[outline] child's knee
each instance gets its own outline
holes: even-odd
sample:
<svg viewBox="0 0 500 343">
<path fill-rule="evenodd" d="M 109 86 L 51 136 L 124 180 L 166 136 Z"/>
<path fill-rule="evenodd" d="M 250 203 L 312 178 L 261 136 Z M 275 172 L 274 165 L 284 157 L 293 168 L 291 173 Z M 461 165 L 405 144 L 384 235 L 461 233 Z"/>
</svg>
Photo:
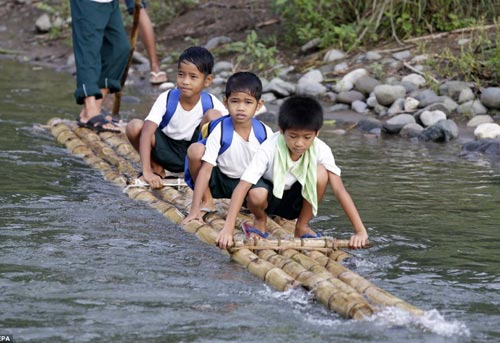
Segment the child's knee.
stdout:
<svg viewBox="0 0 500 343">
<path fill-rule="evenodd" d="M 267 200 L 268 192 L 266 188 L 261 187 L 258 187 L 250 189 L 247 195 L 247 201 L 248 205 L 256 206 L 261 207 L 267 205 Z"/>
<path fill-rule="evenodd" d="M 126 129 L 126 134 L 128 138 L 132 138 L 132 139 L 136 138 L 141 135 L 140 134 L 143 126 L 143 121 L 139 119 L 133 119 L 127 124 Z"/>
<path fill-rule="evenodd" d="M 204 117 L 205 121 L 208 122 L 212 120 L 216 119 L 222 116 L 222 114 L 219 110 L 215 109 L 210 109 L 205 112 Z"/>
<path fill-rule="evenodd" d="M 187 154 L 188 158 L 192 160 L 197 159 L 201 160 L 202 157 L 205 151 L 205 145 L 197 142 L 192 144 L 188 147 Z"/>
</svg>

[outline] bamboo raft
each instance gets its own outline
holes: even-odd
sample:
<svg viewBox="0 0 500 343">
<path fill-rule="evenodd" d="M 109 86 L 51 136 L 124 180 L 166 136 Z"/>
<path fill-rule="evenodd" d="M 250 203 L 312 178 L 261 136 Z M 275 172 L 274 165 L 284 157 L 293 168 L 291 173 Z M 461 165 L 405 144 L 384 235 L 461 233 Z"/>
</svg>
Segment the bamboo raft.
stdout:
<svg viewBox="0 0 500 343">
<path fill-rule="evenodd" d="M 333 311 L 346 318 L 361 319 L 371 316 L 387 307 L 396 307 L 417 316 L 423 315 L 424 311 L 383 290 L 341 264 L 342 260 L 352 255 L 338 248 L 346 247 L 348 242 L 326 237 L 319 239 L 299 239 L 293 238 L 294 223 L 290 221 L 278 218 L 268 219 L 268 231 L 273 239 L 264 240 L 246 239 L 244 233 L 238 228 L 235 232 L 235 245 L 229 253 L 232 260 L 236 261 L 276 290 L 285 291 L 302 286 L 314 295 L 316 299 Z M 104 178 L 122 188 L 129 197 L 146 203 L 155 208 L 171 221 L 180 225 L 184 215 L 189 209 L 192 193 L 188 187 L 164 187 L 159 190 L 153 190 L 143 187 L 127 187 L 129 181 L 137 177 L 140 170 L 140 158 L 124 134 L 105 132 L 99 134 L 86 128 L 78 127 L 74 121 L 67 121 L 55 118 L 48 121 L 48 128 L 59 143 L 65 145 L 70 152 L 84 159 L 87 164 L 101 171 Z M 223 226 L 228 207 L 227 201 L 218 201 L 216 212 L 206 213 L 204 217 L 205 222 L 193 221 L 182 227 L 186 231 L 195 235 L 202 241 L 214 247 L 218 233 Z M 237 220 L 238 227 L 244 222 L 251 222 L 252 218 L 244 213 L 240 213 Z"/>
</svg>

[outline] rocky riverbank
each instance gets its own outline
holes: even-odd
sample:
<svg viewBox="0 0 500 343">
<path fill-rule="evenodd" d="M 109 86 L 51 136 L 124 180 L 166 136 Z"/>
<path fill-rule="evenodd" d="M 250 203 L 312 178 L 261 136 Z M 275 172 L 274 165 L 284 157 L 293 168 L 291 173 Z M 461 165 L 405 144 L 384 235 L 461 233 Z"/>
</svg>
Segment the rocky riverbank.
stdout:
<svg viewBox="0 0 500 343">
<path fill-rule="evenodd" d="M 419 53 L 409 43 L 408 47 L 393 49 L 373 49 L 364 53 L 350 54 L 334 49 L 322 53 L 314 50 L 314 41 L 301 49 L 300 58 L 290 59 L 291 63 L 278 67 L 276 76 L 268 79 L 263 77 L 264 97 L 269 112 L 262 115 L 268 120 L 274 120 L 276 109 L 285 97 L 295 94 L 311 95 L 322 100 L 327 118 L 337 121 L 340 134 L 347 126 L 381 138 L 387 135 L 397 135 L 404 139 L 445 143 L 460 138 L 464 143 L 464 152 L 476 151 L 485 152 L 498 160 L 500 155 L 500 87 L 477 88 L 475 84 L 454 80 L 437 80 L 427 62 L 434 57 L 433 52 Z M 0 13 L 3 22 L 0 26 L 0 49 L 5 56 L 13 57 L 25 62 L 44 65 L 56 69 L 74 73 L 74 62 L 71 51 L 68 19 L 45 12 L 32 0 L 0 0 L 0 4 L 4 5 Z M 237 67 L 230 56 L 218 60 L 214 69 L 215 78 L 212 91 L 221 96 L 226 79 Z M 135 84 L 142 83 L 147 86 L 148 61 L 140 53 L 136 53 L 136 59 L 129 77 Z M 214 51 L 237 38 L 228 35 L 208 36 L 199 38 L 199 45 L 205 45 Z M 170 80 L 175 79 L 175 62 L 169 53 L 162 61 L 162 67 L 169 71 Z M 446 39 L 447 44 L 459 48 L 463 41 L 463 36 L 450 34 Z M 312 54 L 308 51 L 314 51 L 315 63 L 304 69 L 304 61 Z M 55 25 L 61 33 L 58 39 L 51 39 L 48 34 Z M 159 86 L 163 88 L 173 87 L 172 82 Z M 165 41 L 159 33 L 158 42 Z M 174 47 L 183 45 L 178 43 L 170 44 Z"/>
</svg>

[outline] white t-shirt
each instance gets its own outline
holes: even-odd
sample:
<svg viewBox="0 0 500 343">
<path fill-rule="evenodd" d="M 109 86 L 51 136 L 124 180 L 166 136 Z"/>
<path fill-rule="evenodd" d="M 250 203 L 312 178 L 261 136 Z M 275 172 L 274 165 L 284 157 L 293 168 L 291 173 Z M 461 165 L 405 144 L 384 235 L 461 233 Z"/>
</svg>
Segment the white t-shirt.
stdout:
<svg viewBox="0 0 500 343">
<path fill-rule="evenodd" d="M 261 177 L 272 182 L 273 180 L 273 167 L 274 159 L 277 149 L 277 139 L 281 133 L 277 132 L 263 143 L 255 154 L 252 160 L 241 177 L 240 179 L 256 185 Z M 329 146 L 323 141 L 316 137 L 317 164 L 322 165 L 329 171 L 340 176 L 341 172 L 340 168 L 335 163 L 333 154 Z M 285 185 L 284 189 L 287 190 L 298 180 L 288 171 L 285 177 Z"/>
<path fill-rule="evenodd" d="M 217 166 L 222 173 L 231 178 L 235 178 L 239 179 L 247 167 L 256 152 L 261 146 L 252 128 L 249 136 L 249 140 L 245 141 L 236 131 L 233 131 L 233 136 L 231 144 L 220 156 L 219 151 L 221 147 L 221 140 L 222 124 L 218 123 L 207 138 L 206 147 L 202 160 L 214 166 Z M 268 138 L 272 136 L 273 132 L 271 128 L 264 124 Z"/>
<path fill-rule="evenodd" d="M 204 114 L 201 100 L 201 96 L 200 99 L 196 105 L 189 111 L 184 110 L 184 109 L 179 102 L 173 116 L 167 126 L 162 129 L 163 133 L 172 139 L 177 140 L 185 140 L 190 141 L 195 130 L 199 126 Z M 148 120 L 160 125 L 164 115 L 166 114 L 168 93 L 171 91 L 169 90 L 158 96 L 149 113 L 145 120 Z M 209 94 L 212 99 L 214 107 L 212 108 L 219 110 L 223 115 L 227 114 L 227 110 L 220 100 L 216 96 Z"/>
</svg>

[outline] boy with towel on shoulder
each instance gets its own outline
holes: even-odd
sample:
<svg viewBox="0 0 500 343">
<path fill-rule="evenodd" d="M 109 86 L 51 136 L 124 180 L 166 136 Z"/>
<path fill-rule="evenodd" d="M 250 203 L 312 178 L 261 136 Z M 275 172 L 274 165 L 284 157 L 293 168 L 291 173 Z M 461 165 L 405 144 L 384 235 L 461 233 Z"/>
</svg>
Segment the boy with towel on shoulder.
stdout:
<svg viewBox="0 0 500 343">
<path fill-rule="evenodd" d="M 354 234 L 350 239 L 350 247 L 355 248 L 365 247 L 368 237 L 367 232 L 351 197 L 344 186 L 330 147 L 317 137 L 323 124 L 323 111 L 319 102 L 312 98 L 304 96 L 295 96 L 287 99 L 280 108 L 278 119 L 279 131 L 265 141 L 257 152 L 242 176 L 232 195 L 224 227 L 218 235 L 217 244 L 222 250 L 232 247 L 236 218 L 246 197 L 247 206 L 254 215 L 253 228 L 244 227 L 245 232 L 250 232 L 263 238 L 267 238 L 266 225 L 267 215 L 277 215 L 287 219 L 297 219 L 295 229 L 295 238 L 314 238 L 322 236 L 311 229 L 309 222 L 317 212 L 318 206 L 329 183 L 336 197 L 353 226 Z M 251 187 L 258 183 L 262 178 L 265 186 Z"/>
</svg>

